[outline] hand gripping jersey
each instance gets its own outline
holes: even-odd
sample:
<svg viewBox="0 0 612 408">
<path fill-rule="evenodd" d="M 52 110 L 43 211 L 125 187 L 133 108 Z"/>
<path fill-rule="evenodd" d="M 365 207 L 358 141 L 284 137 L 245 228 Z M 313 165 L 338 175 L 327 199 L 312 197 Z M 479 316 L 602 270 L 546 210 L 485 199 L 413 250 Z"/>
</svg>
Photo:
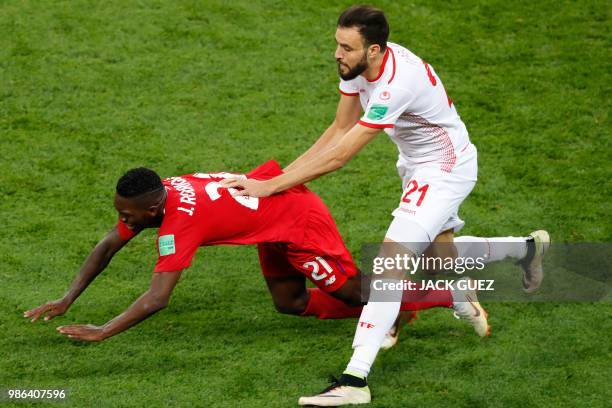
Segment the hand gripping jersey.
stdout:
<svg viewBox="0 0 612 408">
<path fill-rule="evenodd" d="M 338 232 L 330 213 L 319 197 L 302 185 L 265 198 L 257 198 L 231 195 L 237 190 L 220 188 L 220 180 L 237 174 L 225 173 L 196 173 L 162 180 L 167 192 L 163 221 L 158 231 L 158 247 L 159 257 L 154 272 L 173 272 L 189 267 L 198 247 L 223 244 L 259 244 L 260 259 L 265 276 L 275 276 L 294 273 L 303 273 L 326 291 L 335 290 L 358 271 Z M 276 161 L 269 161 L 242 177 L 266 180 L 283 173 Z M 127 240 L 136 234 L 119 221 L 117 226 L 120 236 Z"/>
<path fill-rule="evenodd" d="M 341 81 L 339 87 L 342 94 L 354 96 L 359 96 L 365 114 L 358 123 L 364 126 L 383 129 L 397 145 L 399 152 L 398 168 L 403 166 L 410 169 L 423 164 L 437 167 L 446 172 L 450 172 L 458 161 L 458 156 L 468 148 L 474 149 L 470 142 L 468 133 L 451 100 L 447 95 L 442 83 L 430 65 L 405 48 L 393 43 L 389 43 L 377 78 L 371 81 L 362 76 L 349 81 Z"/>
</svg>

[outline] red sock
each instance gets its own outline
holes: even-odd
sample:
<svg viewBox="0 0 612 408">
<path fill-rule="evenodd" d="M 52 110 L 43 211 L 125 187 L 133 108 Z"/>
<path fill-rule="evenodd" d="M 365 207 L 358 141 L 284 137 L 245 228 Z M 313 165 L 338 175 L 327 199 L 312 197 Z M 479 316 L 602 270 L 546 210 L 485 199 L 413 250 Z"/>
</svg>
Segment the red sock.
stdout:
<svg viewBox="0 0 612 408">
<path fill-rule="evenodd" d="M 431 289 L 425 290 L 419 289 L 417 290 L 405 290 L 402 299 L 401 311 L 406 311 L 410 310 L 413 311 L 437 307 L 442 307 L 449 308 L 453 306 L 453 302 L 451 292 L 450 290 L 443 290 Z"/>
<path fill-rule="evenodd" d="M 359 317 L 363 306 L 353 307 L 349 306 L 340 300 L 317 288 L 308 288 L 309 296 L 309 300 L 302 316 L 315 316 L 320 319 L 338 319 L 352 317 Z"/>
<path fill-rule="evenodd" d="M 315 316 L 320 319 L 339 319 L 351 317 L 359 317 L 362 310 L 362 306 L 352 307 L 317 288 L 308 288 L 309 300 L 305 309 L 301 316 Z M 403 299 L 400 310 L 403 311 L 414 311 L 427 309 L 435 307 L 452 307 L 452 297 L 450 291 L 446 290 L 413 290 L 404 292 Z"/>
</svg>

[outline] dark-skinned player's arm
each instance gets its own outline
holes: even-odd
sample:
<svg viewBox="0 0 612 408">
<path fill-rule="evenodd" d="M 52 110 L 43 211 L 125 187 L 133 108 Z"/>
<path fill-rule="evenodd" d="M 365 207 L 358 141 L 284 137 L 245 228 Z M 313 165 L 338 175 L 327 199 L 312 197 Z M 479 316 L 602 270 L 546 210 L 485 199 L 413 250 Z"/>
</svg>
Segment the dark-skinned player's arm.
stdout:
<svg viewBox="0 0 612 408">
<path fill-rule="evenodd" d="M 332 146 L 358 122 L 362 112 L 360 101 L 358 96 L 352 96 L 341 94 L 339 102 L 337 107 L 335 119 L 332 123 L 312 146 L 283 170 L 288 172 L 300 167 L 321 152 L 327 150 Z"/>
<path fill-rule="evenodd" d="M 182 271 L 170 272 L 154 273 L 149 290 L 142 295 L 125 311 L 102 326 L 86 325 L 71 325 L 58 327 L 57 329 L 60 333 L 77 340 L 94 342 L 101 341 L 124 331 L 144 320 L 167 306 L 172 292 L 181 275 Z"/>
<path fill-rule="evenodd" d="M 114 256 L 129 240 L 122 239 L 116 226 L 104 236 L 104 237 L 94 248 L 84 262 L 69 289 L 62 298 L 48 302 L 30 310 L 24 312 L 24 317 L 29 319 L 33 322 L 44 316 L 44 320 L 49 320 L 57 316 L 62 316 L 79 296 L 88 286 L 106 267 Z"/>
</svg>

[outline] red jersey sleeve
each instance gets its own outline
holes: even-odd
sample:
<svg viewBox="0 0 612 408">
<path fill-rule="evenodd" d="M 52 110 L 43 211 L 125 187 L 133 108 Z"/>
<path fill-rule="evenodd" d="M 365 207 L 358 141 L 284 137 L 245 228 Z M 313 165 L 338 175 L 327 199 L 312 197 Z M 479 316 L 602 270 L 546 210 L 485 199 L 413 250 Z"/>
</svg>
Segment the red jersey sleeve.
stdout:
<svg viewBox="0 0 612 408">
<path fill-rule="evenodd" d="M 155 267 L 154 272 L 176 272 L 188 268 L 192 261 L 202 240 L 198 228 L 194 228 L 183 220 L 172 219 L 160 227 L 157 240 L 158 253 L 159 257 Z"/>
<path fill-rule="evenodd" d="M 116 227 L 119 235 L 121 239 L 126 241 L 134 237 L 138 232 L 130 230 L 119 218 Z"/>
</svg>

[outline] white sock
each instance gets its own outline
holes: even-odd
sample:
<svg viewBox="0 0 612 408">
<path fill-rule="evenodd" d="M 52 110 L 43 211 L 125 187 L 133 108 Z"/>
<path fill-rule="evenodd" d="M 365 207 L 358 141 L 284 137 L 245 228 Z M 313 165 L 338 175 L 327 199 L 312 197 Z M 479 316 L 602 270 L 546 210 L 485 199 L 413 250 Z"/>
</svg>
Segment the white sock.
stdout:
<svg viewBox="0 0 612 408">
<path fill-rule="evenodd" d="M 502 260 L 509 257 L 519 260 L 525 257 L 527 253 L 527 247 L 526 242 L 529 237 L 487 237 L 462 236 L 453 238 L 458 251 L 458 256 L 464 258 L 484 258 L 484 263 L 488 263 Z"/>
<path fill-rule="evenodd" d="M 364 307 L 358 322 L 353 344 L 354 352 L 345 372 L 359 376 L 367 377 L 386 334 L 392 327 L 398 315 L 400 309 L 401 291 L 400 292 L 400 300 L 396 301 L 378 302 L 369 302 Z"/>
</svg>

